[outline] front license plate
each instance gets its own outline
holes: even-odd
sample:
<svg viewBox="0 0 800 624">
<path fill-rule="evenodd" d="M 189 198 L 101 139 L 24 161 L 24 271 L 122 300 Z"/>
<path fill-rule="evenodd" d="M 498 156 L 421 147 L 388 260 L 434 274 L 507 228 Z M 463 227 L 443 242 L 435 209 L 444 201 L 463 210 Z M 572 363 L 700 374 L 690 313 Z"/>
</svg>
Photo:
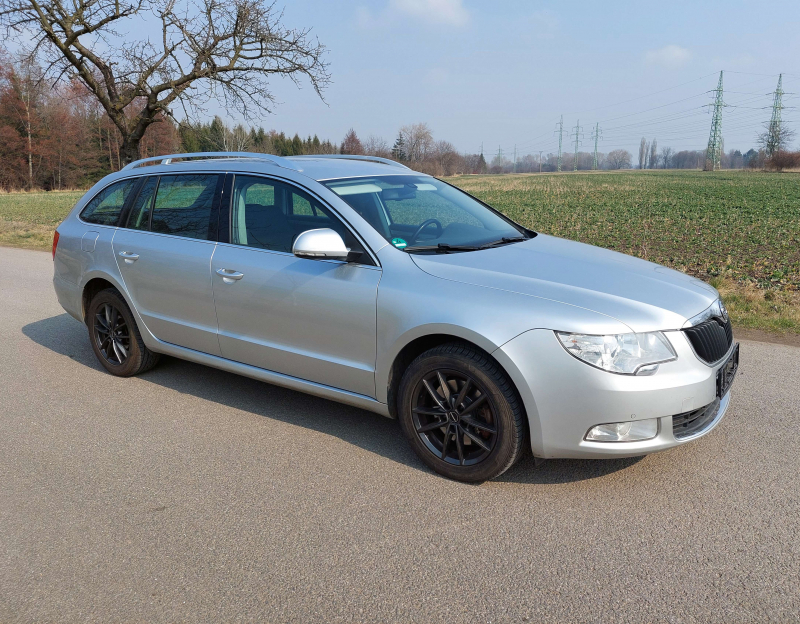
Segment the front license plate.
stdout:
<svg viewBox="0 0 800 624">
<path fill-rule="evenodd" d="M 737 343 L 733 351 L 723 366 L 718 370 L 716 382 L 717 386 L 717 397 L 722 398 L 729 390 L 734 380 L 739 364 L 739 344 Z"/>
</svg>

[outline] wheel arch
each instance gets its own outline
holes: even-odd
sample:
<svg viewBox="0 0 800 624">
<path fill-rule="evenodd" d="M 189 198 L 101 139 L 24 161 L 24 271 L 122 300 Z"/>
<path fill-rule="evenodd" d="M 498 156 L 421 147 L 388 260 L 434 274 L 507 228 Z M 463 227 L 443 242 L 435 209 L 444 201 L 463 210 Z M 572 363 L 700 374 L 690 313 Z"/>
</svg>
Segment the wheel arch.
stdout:
<svg viewBox="0 0 800 624">
<path fill-rule="evenodd" d="M 130 309 L 145 345 L 153 351 L 158 352 L 158 341 L 153 335 L 145 324 L 124 285 L 113 276 L 99 271 L 86 274 L 86 280 L 81 287 L 81 313 L 84 323 L 86 323 L 86 316 L 91 299 L 99 292 L 107 288 L 113 288 L 117 290 Z"/>
<path fill-rule="evenodd" d="M 520 390 L 517 386 L 518 375 L 513 374 L 507 367 L 491 354 L 498 348 L 485 339 L 474 340 L 459 333 L 443 331 L 436 331 L 415 336 L 407 341 L 397 350 L 389 368 L 386 383 L 386 397 L 388 410 L 392 418 L 397 418 L 397 393 L 403 374 L 414 359 L 426 351 L 436 346 L 450 342 L 457 342 L 469 345 L 484 354 L 498 365 L 509 380 L 520 398 L 520 403 L 526 412 L 524 420 L 527 427 L 528 421 L 526 403 Z"/>
<path fill-rule="evenodd" d="M 113 288 L 122 294 L 122 292 L 118 286 L 104 277 L 93 277 L 84 284 L 81 297 L 81 315 L 85 324 L 87 321 L 87 315 L 89 306 L 93 298 L 100 292 L 109 288 Z"/>
</svg>

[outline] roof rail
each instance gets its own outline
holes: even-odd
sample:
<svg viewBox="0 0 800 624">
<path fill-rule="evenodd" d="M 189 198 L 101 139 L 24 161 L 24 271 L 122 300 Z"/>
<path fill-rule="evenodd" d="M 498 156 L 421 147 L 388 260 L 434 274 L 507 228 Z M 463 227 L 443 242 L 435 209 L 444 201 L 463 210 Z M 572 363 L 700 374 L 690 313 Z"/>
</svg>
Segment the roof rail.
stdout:
<svg viewBox="0 0 800 624">
<path fill-rule="evenodd" d="M 303 155 L 292 158 L 296 160 L 307 158 L 318 158 L 333 159 L 354 160 L 374 162 L 406 169 L 410 169 L 410 168 L 396 161 L 390 159 L 374 156 L 358 155 L 340 154 L 318 154 L 314 155 Z"/>
<path fill-rule="evenodd" d="M 194 153 L 175 154 L 152 157 L 136 160 L 126 165 L 123 170 L 133 169 L 144 166 L 149 163 L 155 163 L 164 165 L 173 164 L 174 160 L 186 161 L 195 160 L 238 159 L 264 160 L 283 168 L 301 171 L 298 166 L 285 158 L 269 154 L 249 152 L 198 152 Z"/>
</svg>

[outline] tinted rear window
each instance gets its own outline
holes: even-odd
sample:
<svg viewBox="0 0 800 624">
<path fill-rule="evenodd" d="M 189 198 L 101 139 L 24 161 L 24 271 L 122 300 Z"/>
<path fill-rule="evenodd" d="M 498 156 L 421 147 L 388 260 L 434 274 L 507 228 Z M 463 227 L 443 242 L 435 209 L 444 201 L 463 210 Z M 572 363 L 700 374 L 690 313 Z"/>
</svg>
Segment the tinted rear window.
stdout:
<svg viewBox="0 0 800 624">
<path fill-rule="evenodd" d="M 150 177 L 146 181 L 132 205 L 128 218 L 127 227 L 131 229 L 144 230 L 148 230 L 150 214 L 155 193 L 158 181 L 158 177 Z"/>
<path fill-rule="evenodd" d="M 123 207 L 135 183 L 136 179 L 129 179 L 112 184 L 101 191 L 90 201 L 80 214 L 81 219 L 89 223 L 116 226 Z"/>
<path fill-rule="evenodd" d="M 219 175 L 196 174 L 188 175 L 162 176 L 159 183 L 151 219 L 151 231 L 155 232 L 205 240 L 210 238 L 210 233 L 217 226 L 211 227 L 213 201 Z"/>
</svg>

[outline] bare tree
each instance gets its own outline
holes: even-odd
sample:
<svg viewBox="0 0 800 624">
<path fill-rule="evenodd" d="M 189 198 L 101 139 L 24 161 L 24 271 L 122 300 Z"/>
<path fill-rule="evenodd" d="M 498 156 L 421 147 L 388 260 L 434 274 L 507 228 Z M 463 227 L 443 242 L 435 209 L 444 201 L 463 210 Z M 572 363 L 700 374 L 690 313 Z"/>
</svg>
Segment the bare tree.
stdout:
<svg viewBox="0 0 800 624">
<path fill-rule="evenodd" d="M 621 149 L 611 151 L 607 156 L 606 161 L 610 169 L 618 170 L 621 169 L 627 169 L 631 167 L 632 155 L 627 150 Z"/>
<path fill-rule="evenodd" d="M 463 163 L 461 157 L 452 143 L 441 139 L 434 144 L 432 152 L 432 159 L 436 165 L 436 175 L 451 176 L 459 173 Z"/>
<path fill-rule="evenodd" d="M 341 146 L 341 153 L 346 154 L 359 155 L 364 154 L 364 149 L 360 140 L 352 127 L 346 134 Z"/>
<path fill-rule="evenodd" d="M 42 61 L 50 77 L 78 77 L 101 105 L 122 136 L 122 165 L 139 157 L 139 145 L 148 127 L 166 115 L 173 116 L 173 108 L 180 105 L 187 116 L 198 113 L 210 98 L 218 98 L 225 106 L 239 111 L 246 119 L 258 112 L 270 112 L 275 102 L 268 79 L 283 75 L 298 83 L 305 76 L 319 96 L 330 81 L 323 44 L 309 38 L 309 31 L 283 27 L 281 14 L 269 0 L 135 0 L 125 4 L 111 0 L 0 0 L 0 23 L 32 56 Z M 131 41 L 121 30 L 145 32 L 150 14 L 158 23 L 160 34 L 156 44 L 146 37 Z"/>
<path fill-rule="evenodd" d="M 672 167 L 673 151 L 671 147 L 663 147 L 661 151 L 660 161 L 662 168 L 667 169 Z"/>
<path fill-rule="evenodd" d="M 649 168 L 653 169 L 657 168 L 658 160 L 657 145 L 657 141 L 655 137 L 650 145 L 650 154 L 648 162 L 649 164 Z"/>
<path fill-rule="evenodd" d="M 400 135 L 403 140 L 404 151 L 406 158 L 410 161 L 415 162 L 424 161 L 429 152 L 433 149 L 434 143 L 431 129 L 424 122 L 405 126 L 400 129 Z"/>
<path fill-rule="evenodd" d="M 251 142 L 249 133 L 240 123 L 231 130 L 226 127 L 224 134 L 224 147 L 223 151 L 239 152 L 248 151 Z"/>
<path fill-rule="evenodd" d="M 757 144 L 764 149 L 768 159 L 778 152 L 787 151 L 791 143 L 795 137 L 795 132 L 784 123 L 771 125 L 767 124 L 766 130 L 757 136 Z"/>
<path fill-rule="evenodd" d="M 639 169 L 644 169 L 646 166 L 646 161 L 648 152 L 646 138 L 642 137 L 639 148 L 638 161 L 638 165 Z"/>
<path fill-rule="evenodd" d="M 391 158 L 392 154 L 391 148 L 386 141 L 382 138 L 371 134 L 363 144 L 364 154 L 386 158 Z"/>
</svg>

